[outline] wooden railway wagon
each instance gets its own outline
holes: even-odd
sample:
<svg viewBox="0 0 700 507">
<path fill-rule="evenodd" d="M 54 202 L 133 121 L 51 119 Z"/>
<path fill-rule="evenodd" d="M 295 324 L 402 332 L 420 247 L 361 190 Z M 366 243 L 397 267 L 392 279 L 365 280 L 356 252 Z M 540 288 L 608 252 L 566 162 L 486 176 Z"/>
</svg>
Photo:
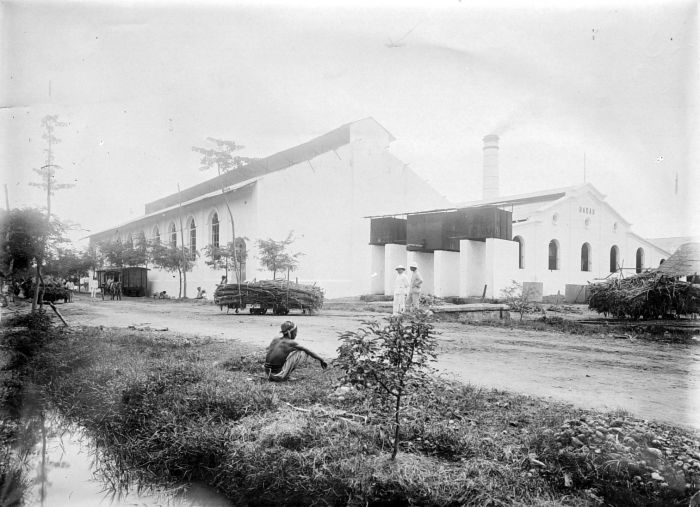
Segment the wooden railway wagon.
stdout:
<svg viewBox="0 0 700 507">
<path fill-rule="evenodd" d="M 100 270 L 96 271 L 99 287 L 102 291 L 107 284 L 107 280 L 111 279 L 115 282 L 121 282 L 123 295 L 141 297 L 146 296 L 147 288 L 147 273 L 148 269 L 144 267 L 128 267 L 126 268 L 115 268 Z"/>
</svg>

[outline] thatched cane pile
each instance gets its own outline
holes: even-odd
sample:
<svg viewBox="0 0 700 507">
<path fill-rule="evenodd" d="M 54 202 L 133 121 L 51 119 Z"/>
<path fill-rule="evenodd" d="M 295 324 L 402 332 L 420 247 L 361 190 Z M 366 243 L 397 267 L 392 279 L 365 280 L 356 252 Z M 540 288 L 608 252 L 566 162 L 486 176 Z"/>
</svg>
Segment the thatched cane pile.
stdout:
<svg viewBox="0 0 700 507">
<path fill-rule="evenodd" d="M 643 319 L 652 319 L 691 314 L 700 311 L 700 285 L 695 285 L 680 280 L 676 277 L 667 276 L 657 271 L 653 271 L 622 279 L 613 279 L 589 285 L 591 295 L 588 307 L 602 314 L 623 318 Z"/>
<path fill-rule="evenodd" d="M 295 283 L 284 280 L 266 280 L 254 282 L 245 282 L 240 284 L 240 292 L 238 284 L 229 284 L 219 285 L 214 294 L 214 300 L 216 304 L 233 308 L 243 308 L 247 305 L 257 304 L 264 308 L 270 308 L 281 313 L 280 310 L 298 309 L 313 311 L 319 310 L 323 305 L 324 294 L 322 289 L 314 285 L 308 285 Z"/>
</svg>

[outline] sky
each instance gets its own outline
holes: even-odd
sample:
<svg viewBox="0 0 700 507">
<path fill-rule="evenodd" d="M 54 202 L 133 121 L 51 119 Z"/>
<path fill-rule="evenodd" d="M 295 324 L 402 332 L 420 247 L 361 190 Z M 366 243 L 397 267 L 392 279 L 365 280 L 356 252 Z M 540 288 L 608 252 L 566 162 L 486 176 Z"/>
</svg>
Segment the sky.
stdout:
<svg viewBox="0 0 700 507">
<path fill-rule="evenodd" d="M 51 208 L 62 220 L 76 224 L 72 238 L 83 237 L 144 215 L 144 204 L 214 176 L 200 171 L 199 158 L 192 146 L 207 146 L 206 137 L 229 139 L 245 146 L 240 155 L 261 158 L 312 139 L 343 124 L 371 116 L 397 138 L 390 150 L 451 201 L 462 202 L 481 199 L 482 137 L 493 132 L 500 136 L 500 195 L 527 193 L 590 182 L 607 197 L 607 201 L 644 237 L 700 235 L 698 105 L 698 1 L 588 2 L 385 2 L 380 8 L 364 2 L 105 2 L 0 1 L 0 183 L 5 184 L 10 207 L 45 206 L 45 194 L 28 183 L 39 178 L 32 170 L 46 164 L 41 119 L 51 113 L 67 124 L 56 133 L 62 142 L 54 146 L 57 182 L 75 185 L 55 194 Z"/>
</svg>

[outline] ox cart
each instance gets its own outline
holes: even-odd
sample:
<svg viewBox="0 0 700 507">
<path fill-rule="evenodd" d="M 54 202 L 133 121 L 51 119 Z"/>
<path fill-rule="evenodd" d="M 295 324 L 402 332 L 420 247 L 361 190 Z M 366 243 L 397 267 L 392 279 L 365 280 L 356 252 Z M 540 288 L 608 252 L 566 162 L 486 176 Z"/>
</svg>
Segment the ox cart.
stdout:
<svg viewBox="0 0 700 507">
<path fill-rule="evenodd" d="M 146 295 L 147 289 L 147 273 L 148 269 L 144 267 L 129 267 L 125 268 L 112 268 L 96 271 L 98 286 L 103 292 L 107 289 L 110 280 L 116 283 L 121 283 L 121 289 L 124 295 L 131 296 L 142 297 Z"/>
</svg>

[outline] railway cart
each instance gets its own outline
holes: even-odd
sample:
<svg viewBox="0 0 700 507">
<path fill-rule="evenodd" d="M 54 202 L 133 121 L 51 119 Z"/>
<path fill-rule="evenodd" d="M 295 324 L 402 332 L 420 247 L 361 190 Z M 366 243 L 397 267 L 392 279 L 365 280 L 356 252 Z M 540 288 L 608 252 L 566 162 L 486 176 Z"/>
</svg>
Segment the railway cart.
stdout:
<svg viewBox="0 0 700 507">
<path fill-rule="evenodd" d="M 147 286 L 147 273 L 148 269 L 144 267 L 127 267 L 125 268 L 109 268 L 96 271 L 99 288 L 104 291 L 107 286 L 110 279 L 115 282 L 121 282 L 123 295 L 141 297 L 146 296 Z"/>
</svg>

